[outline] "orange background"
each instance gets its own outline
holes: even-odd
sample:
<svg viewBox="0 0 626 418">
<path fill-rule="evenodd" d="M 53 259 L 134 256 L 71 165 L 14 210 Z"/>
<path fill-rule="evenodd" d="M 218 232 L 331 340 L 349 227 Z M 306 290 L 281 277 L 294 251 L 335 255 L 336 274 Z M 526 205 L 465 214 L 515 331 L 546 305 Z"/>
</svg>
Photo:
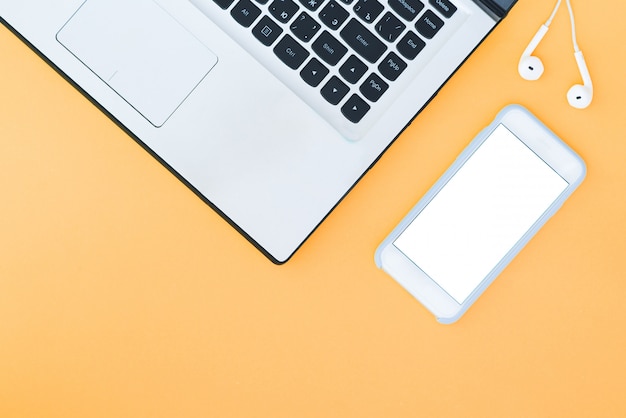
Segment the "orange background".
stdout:
<svg viewBox="0 0 626 418">
<path fill-rule="evenodd" d="M 585 111 L 570 109 L 564 96 L 568 88 L 581 80 L 573 57 L 567 12 L 563 7 L 537 52 L 547 66 L 543 79 L 533 83 L 521 80 L 516 71 L 518 57 L 551 9 L 553 2 L 523 0 L 288 264 L 273 265 L 6 29 L 0 29 L 0 417 L 533 417 L 626 417 L 626 101 L 626 3 L 615 0 L 608 2 L 574 1 L 579 37 L 595 86 L 594 103 Z M 578 152 L 589 166 L 585 182 L 458 323 L 445 327 L 373 264 L 373 254 L 378 244 L 436 180 L 471 139 L 506 104 L 516 102 L 529 108 Z"/>
</svg>

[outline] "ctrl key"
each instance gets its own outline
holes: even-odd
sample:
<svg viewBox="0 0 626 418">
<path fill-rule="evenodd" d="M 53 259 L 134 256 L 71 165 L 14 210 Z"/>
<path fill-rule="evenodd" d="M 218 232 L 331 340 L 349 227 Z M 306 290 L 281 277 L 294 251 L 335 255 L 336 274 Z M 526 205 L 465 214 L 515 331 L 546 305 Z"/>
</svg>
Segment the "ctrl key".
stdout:
<svg viewBox="0 0 626 418">
<path fill-rule="evenodd" d="M 358 95 L 354 94 L 344 104 L 341 109 L 342 114 L 351 122 L 356 124 L 362 120 L 362 119 L 370 109 L 370 106 L 361 98 Z"/>
<path fill-rule="evenodd" d="M 273 50 L 274 52 L 282 62 L 292 69 L 296 69 L 302 65 L 309 55 L 309 52 L 300 45 L 297 41 L 287 34 L 280 40 Z"/>
</svg>

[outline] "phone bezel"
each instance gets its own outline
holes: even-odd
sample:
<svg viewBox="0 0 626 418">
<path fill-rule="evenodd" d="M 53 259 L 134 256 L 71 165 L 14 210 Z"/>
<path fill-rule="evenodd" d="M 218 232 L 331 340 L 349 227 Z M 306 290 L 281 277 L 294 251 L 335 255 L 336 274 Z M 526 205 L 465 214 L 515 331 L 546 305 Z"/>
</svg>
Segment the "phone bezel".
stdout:
<svg viewBox="0 0 626 418">
<path fill-rule="evenodd" d="M 427 193 L 380 245 L 375 256 L 376 264 L 390 275 L 414 297 L 436 316 L 438 321 L 444 323 L 452 323 L 459 319 L 523 247 L 558 209 L 584 179 L 586 172 L 586 167 L 582 159 L 568 146 L 540 121 L 520 105 L 509 105 L 499 112 L 494 121 L 476 136 L 459 156 L 448 170 L 444 173 Z M 428 204 L 445 186 L 449 181 L 499 125 L 503 125 L 567 181 L 568 185 L 565 189 L 534 224 L 526 232 L 471 293 L 461 305 L 448 294 L 432 279 L 421 270 L 395 246 L 394 242 Z"/>
</svg>

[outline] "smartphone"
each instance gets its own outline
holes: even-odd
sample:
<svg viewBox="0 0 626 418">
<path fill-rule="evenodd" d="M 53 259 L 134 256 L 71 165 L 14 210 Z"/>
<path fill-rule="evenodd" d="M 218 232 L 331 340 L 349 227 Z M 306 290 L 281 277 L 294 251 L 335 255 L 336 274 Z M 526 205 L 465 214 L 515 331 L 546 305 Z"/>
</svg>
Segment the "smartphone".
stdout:
<svg viewBox="0 0 626 418">
<path fill-rule="evenodd" d="M 437 182 L 381 244 L 376 251 L 375 259 L 377 266 L 385 271 L 436 316 L 440 323 L 452 323 L 459 319 L 496 277 L 583 181 L 587 167 L 578 155 L 526 109 L 518 105 L 511 105 L 504 108 L 490 125 L 478 134 Z"/>
</svg>

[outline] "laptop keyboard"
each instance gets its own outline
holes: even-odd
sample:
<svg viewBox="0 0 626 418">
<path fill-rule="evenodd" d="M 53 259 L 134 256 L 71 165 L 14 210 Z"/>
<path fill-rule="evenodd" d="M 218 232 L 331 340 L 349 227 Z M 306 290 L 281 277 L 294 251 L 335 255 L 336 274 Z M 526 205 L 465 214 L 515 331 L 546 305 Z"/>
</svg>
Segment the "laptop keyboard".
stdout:
<svg viewBox="0 0 626 418">
<path fill-rule="evenodd" d="M 449 0 L 210 0 L 233 19 L 237 26 L 248 31 L 255 42 L 245 44 L 246 49 L 255 48 L 265 49 L 289 71 L 296 73 L 304 88 L 313 89 L 323 100 L 307 100 L 322 114 L 341 114 L 330 124 L 348 126 L 348 136 L 355 137 L 359 129 L 352 129 L 366 119 L 382 112 L 373 111 L 403 77 L 411 77 L 410 69 L 420 58 L 427 45 L 435 40 L 457 13 L 457 7 Z M 310 91 L 303 95 L 310 98 Z"/>
</svg>

